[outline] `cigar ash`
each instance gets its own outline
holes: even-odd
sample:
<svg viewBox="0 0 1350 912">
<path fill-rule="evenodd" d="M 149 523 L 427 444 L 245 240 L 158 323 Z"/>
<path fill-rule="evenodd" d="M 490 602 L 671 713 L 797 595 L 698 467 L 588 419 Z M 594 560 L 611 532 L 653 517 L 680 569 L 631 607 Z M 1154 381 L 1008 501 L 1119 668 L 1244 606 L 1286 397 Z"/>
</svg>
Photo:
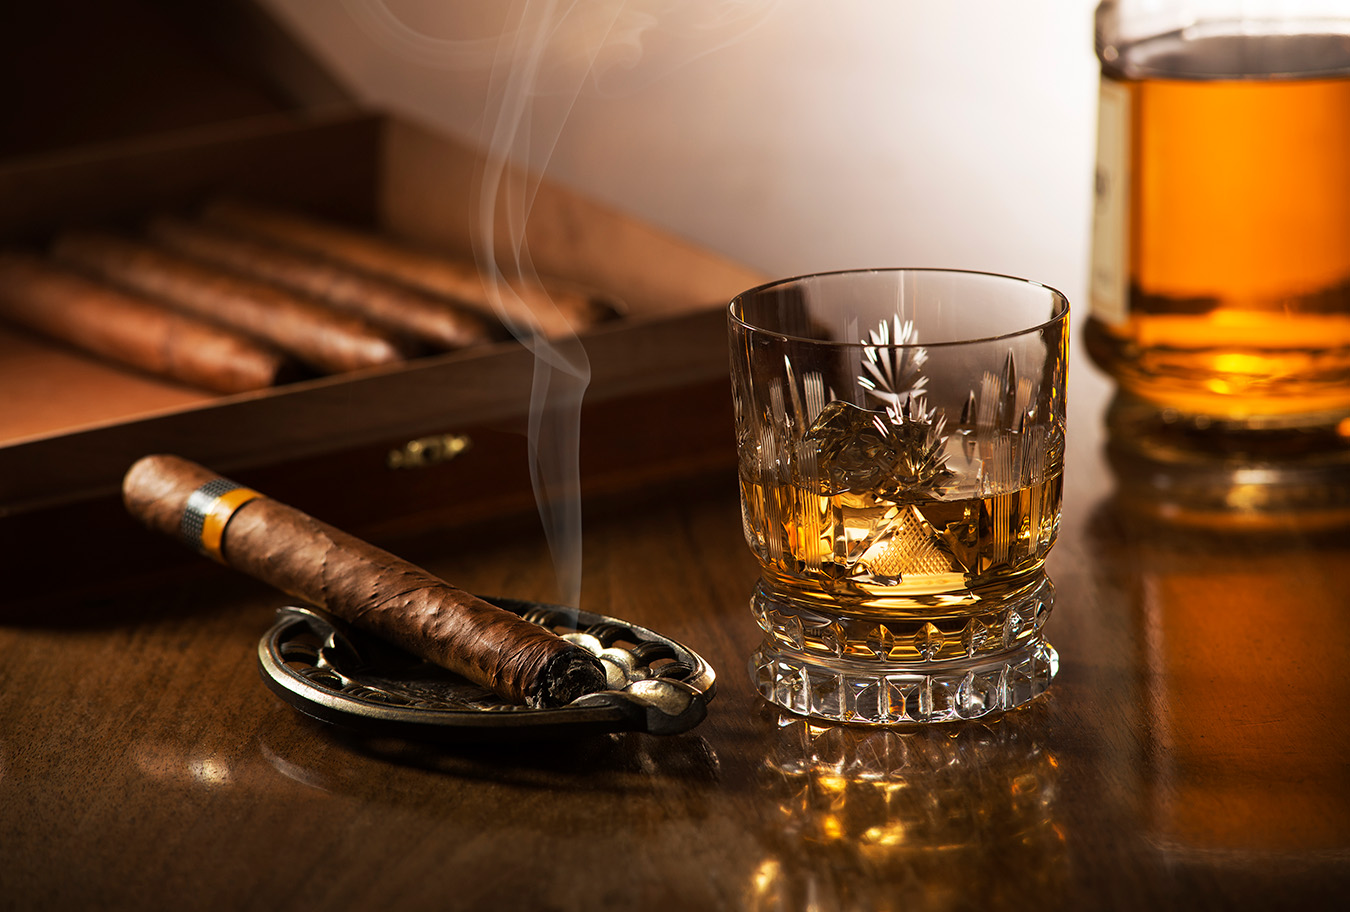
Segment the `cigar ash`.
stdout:
<svg viewBox="0 0 1350 912">
<path fill-rule="evenodd" d="M 541 709 L 506 702 L 487 689 L 312 608 L 284 608 L 259 645 L 259 669 L 268 688 L 299 711 L 338 728 L 369 736 L 464 742 L 551 738 L 624 731 L 671 734 L 687 730 L 703 719 L 715 689 L 715 673 L 699 655 L 672 639 L 614 618 L 557 606 L 509 599 L 490 599 L 492 604 L 547 629 L 595 656 L 606 670 L 607 687 L 557 708 Z"/>
</svg>

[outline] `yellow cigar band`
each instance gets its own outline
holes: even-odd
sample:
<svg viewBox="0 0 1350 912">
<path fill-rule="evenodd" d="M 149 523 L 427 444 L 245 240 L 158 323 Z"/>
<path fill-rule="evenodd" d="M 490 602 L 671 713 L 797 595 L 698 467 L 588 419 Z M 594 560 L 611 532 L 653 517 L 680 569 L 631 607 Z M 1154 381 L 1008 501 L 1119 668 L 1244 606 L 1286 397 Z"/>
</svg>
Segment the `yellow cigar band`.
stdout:
<svg viewBox="0 0 1350 912">
<path fill-rule="evenodd" d="M 192 547 L 220 562 L 224 562 L 221 547 L 226 526 L 240 506 L 263 495 L 225 479 L 214 479 L 199 488 L 190 495 L 181 523 L 181 535 Z"/>
</svg>

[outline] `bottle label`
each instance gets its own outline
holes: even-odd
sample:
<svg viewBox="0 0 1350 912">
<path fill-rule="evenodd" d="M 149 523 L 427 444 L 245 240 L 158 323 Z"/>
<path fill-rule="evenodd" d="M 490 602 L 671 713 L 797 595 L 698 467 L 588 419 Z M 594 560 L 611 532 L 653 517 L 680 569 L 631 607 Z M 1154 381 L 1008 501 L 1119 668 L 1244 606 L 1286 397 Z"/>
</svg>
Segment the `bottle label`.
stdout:
<svg viewBox="0 0 1350 912">
<path fill-rule="evenodd" d="M 1128 232 L 1130 167 L 1129 162 L 1130 129 L 1129 94 L 1126 87 L 1104 76 L 1100 83 L 1098 113 L 1090 293 L 1092 315 L 1109 324 L 1123 323 L 1128 316 L 1128 269 L 1129 265 Z"/>
</svg>

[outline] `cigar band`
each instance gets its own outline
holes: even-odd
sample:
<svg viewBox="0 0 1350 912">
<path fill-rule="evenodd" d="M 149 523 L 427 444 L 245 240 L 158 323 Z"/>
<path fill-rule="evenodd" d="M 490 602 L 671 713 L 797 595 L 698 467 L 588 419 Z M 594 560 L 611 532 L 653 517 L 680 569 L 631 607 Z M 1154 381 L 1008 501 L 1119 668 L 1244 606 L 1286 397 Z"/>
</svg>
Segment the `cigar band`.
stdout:
<svg viewBox="0 0 1350 912">
<path fill-rule="evenodd" d="M 180 525 L 180 534 L 191 547 L 223 563 L 221 548 L 225 528 L 236 510 L 245 503 L 261 496 L 258 492 L 223 478 L 216 478 L 202 485 L 189 496 Z"/>
</svg>

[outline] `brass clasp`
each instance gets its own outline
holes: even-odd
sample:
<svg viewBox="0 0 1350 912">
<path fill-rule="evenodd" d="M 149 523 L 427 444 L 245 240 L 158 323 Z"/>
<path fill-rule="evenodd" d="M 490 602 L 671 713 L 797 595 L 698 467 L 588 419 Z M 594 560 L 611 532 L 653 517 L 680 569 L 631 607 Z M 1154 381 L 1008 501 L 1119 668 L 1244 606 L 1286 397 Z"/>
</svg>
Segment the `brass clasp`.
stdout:
<svg viewBox="0 0 1350 912">
<path fill-rule="evenodd" d="M 447 433 L 419 438 L 409 441 L 401 448 L 389 450 L 386 461 L 389 469 L 401 469 L 422 468 L 445 463 L 455 458 L 472 446 L 471 438 L 465 434 Z"/>
</svg>

